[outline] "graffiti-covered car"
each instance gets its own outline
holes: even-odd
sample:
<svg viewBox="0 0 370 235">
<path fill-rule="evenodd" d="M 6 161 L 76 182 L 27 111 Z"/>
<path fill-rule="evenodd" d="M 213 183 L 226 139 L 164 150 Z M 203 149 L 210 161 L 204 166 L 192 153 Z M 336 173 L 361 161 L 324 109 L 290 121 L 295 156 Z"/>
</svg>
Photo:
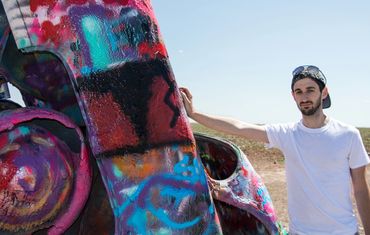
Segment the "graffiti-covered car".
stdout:
<svg viewBox="0 0 370 235">
<path fill-rule="evenodd" d="M 229 234 L 235 231 L 239 234 L 275 234 L 281 232 L 267 191 L 246 158 L 241 156 L 233 145 L 214 139 L 202 136 L 194 137 L 184 111 L 175 79 L 161 35 L 149 0 L 2 0 L 0 27 L 1 36 L 1 79 L 11 83 L 19 89 L 27 107 L 2 111 L 0 130 L 0 233 L 12 234 L 144 234 Z M 233 173 L 224 179 L 215 176 L 220 170 L 216 164 L 216 155 L 221 153 L 228 164 L 234 164 Z M 224 154 L 221 148 L 230 148 Z"/>
</svg>

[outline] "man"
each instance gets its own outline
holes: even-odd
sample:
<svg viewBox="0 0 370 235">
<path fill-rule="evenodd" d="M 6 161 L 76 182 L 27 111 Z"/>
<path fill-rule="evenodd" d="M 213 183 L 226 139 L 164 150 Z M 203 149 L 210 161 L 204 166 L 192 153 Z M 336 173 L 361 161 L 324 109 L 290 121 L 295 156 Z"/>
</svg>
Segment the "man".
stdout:
<svg viewBox="0 0 370 235">
<path fill-rule="evenodd" d="M 366 178 L 366 166 L 370 161 L 363 144 L 359 131 L 355 128 L 328 117 L 324 114 L 323 109 L 330 107 L 331 103 L 324 74 L 317 67 L 305 65 L 294 69 L 291 86 L 293 98 L 302 114 L 302 118 L 299 122 L 290 124 L 280 124 L 259 126 L 224 117 L 219 117 L 203 114 L 193 108 L 192 96 L 186 88 L 180 88 L 181 93 L 188 116 L 201 124 L 219 131 L 244 137 L 251 140 L 264 142 L 270 147 L 277 147 L 284 153 L 287 179 L 288 197 L 288 206 L 290 225 L 290 234 L 341 234 L 345 235 L 358 233 L 358 226 L 353 211 L 351 200 L 351 181 L 358 209 L 366 234 L 370 235 L 370 195 L 369 188 Z"/>
</svg>

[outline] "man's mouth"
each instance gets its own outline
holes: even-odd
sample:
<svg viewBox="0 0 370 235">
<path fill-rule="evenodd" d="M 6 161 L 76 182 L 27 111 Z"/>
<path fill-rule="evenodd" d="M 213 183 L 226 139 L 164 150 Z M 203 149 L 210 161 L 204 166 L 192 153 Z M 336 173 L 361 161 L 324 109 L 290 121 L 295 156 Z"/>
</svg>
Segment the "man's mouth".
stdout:
<svg viewBox="0 0 370 235">
<path fill-rule="evenodd" d="M 312 102 L 303 102 L 299 104 L 301 105 L 300 106 L 303 108 L 308 108 L 312 106 Z"/>
</svg>

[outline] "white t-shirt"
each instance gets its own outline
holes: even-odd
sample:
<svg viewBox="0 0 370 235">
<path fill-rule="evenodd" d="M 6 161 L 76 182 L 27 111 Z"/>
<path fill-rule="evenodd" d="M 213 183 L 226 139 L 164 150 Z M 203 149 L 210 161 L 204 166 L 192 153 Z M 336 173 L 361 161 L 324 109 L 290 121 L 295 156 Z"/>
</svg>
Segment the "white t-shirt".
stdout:
<svg viewBox="0 0 370 235">
<path fill-rule="evenodd" d="M 304 126 L 302 122 L 287 124 L 266 125 L 265 129 L 267 133 L 269 142 L 268 147 L 275 147 L 281 150 L 285 157 L 285 166 L 287 179 L 288 201 L 288 206 L 290 225 L 290 233 L 295 234 L 307 234 L 311 235 L 320 234 L 355 234 L 358 228 L 357 221 L 354 214 L 351 199 L 351 183 L 350 168 L 354 169 L 370 163 L 370 161 L 363 144 L 359 131 L 353 127 L 332 119 L 331 118 L 324 127 L 316 129 L 311 129 Z"/>
</svg>

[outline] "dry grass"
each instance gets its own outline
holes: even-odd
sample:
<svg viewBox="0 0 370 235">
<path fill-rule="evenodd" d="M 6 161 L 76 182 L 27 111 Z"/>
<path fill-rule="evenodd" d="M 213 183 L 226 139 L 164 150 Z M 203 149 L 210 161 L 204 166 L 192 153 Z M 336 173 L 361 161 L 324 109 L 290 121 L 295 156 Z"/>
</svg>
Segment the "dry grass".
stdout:
<svg viewBox="0 0 370 235">
<path fill-rule="evenodd" d="M 275 149 L 266 149 L 263 144 L 238 137 L 221 133 L 207 128 L 201 125 L 194 123 L 192 126 L 194 132 L 203 133 L 207 134 L 207 135 L 220 137 L 231 141 L 240 147 L 241 150 L 245 153 L 255 169 L 262 178 L 268 190 L 273 201 L 274 206 L 280 222 L 287 228 L 289 222 L 287 208 L 287 196 L 284 165 L 284 158 L 281 152 Z M 367 152 L 370 153 L 370 128 L 359 128 Z M 370 172 L 368 169 L 367 175 L 369 183 L 370 181 Z M 360 225 L 360 234 L 364 234 L 362 227 Z"/>
</svg>

